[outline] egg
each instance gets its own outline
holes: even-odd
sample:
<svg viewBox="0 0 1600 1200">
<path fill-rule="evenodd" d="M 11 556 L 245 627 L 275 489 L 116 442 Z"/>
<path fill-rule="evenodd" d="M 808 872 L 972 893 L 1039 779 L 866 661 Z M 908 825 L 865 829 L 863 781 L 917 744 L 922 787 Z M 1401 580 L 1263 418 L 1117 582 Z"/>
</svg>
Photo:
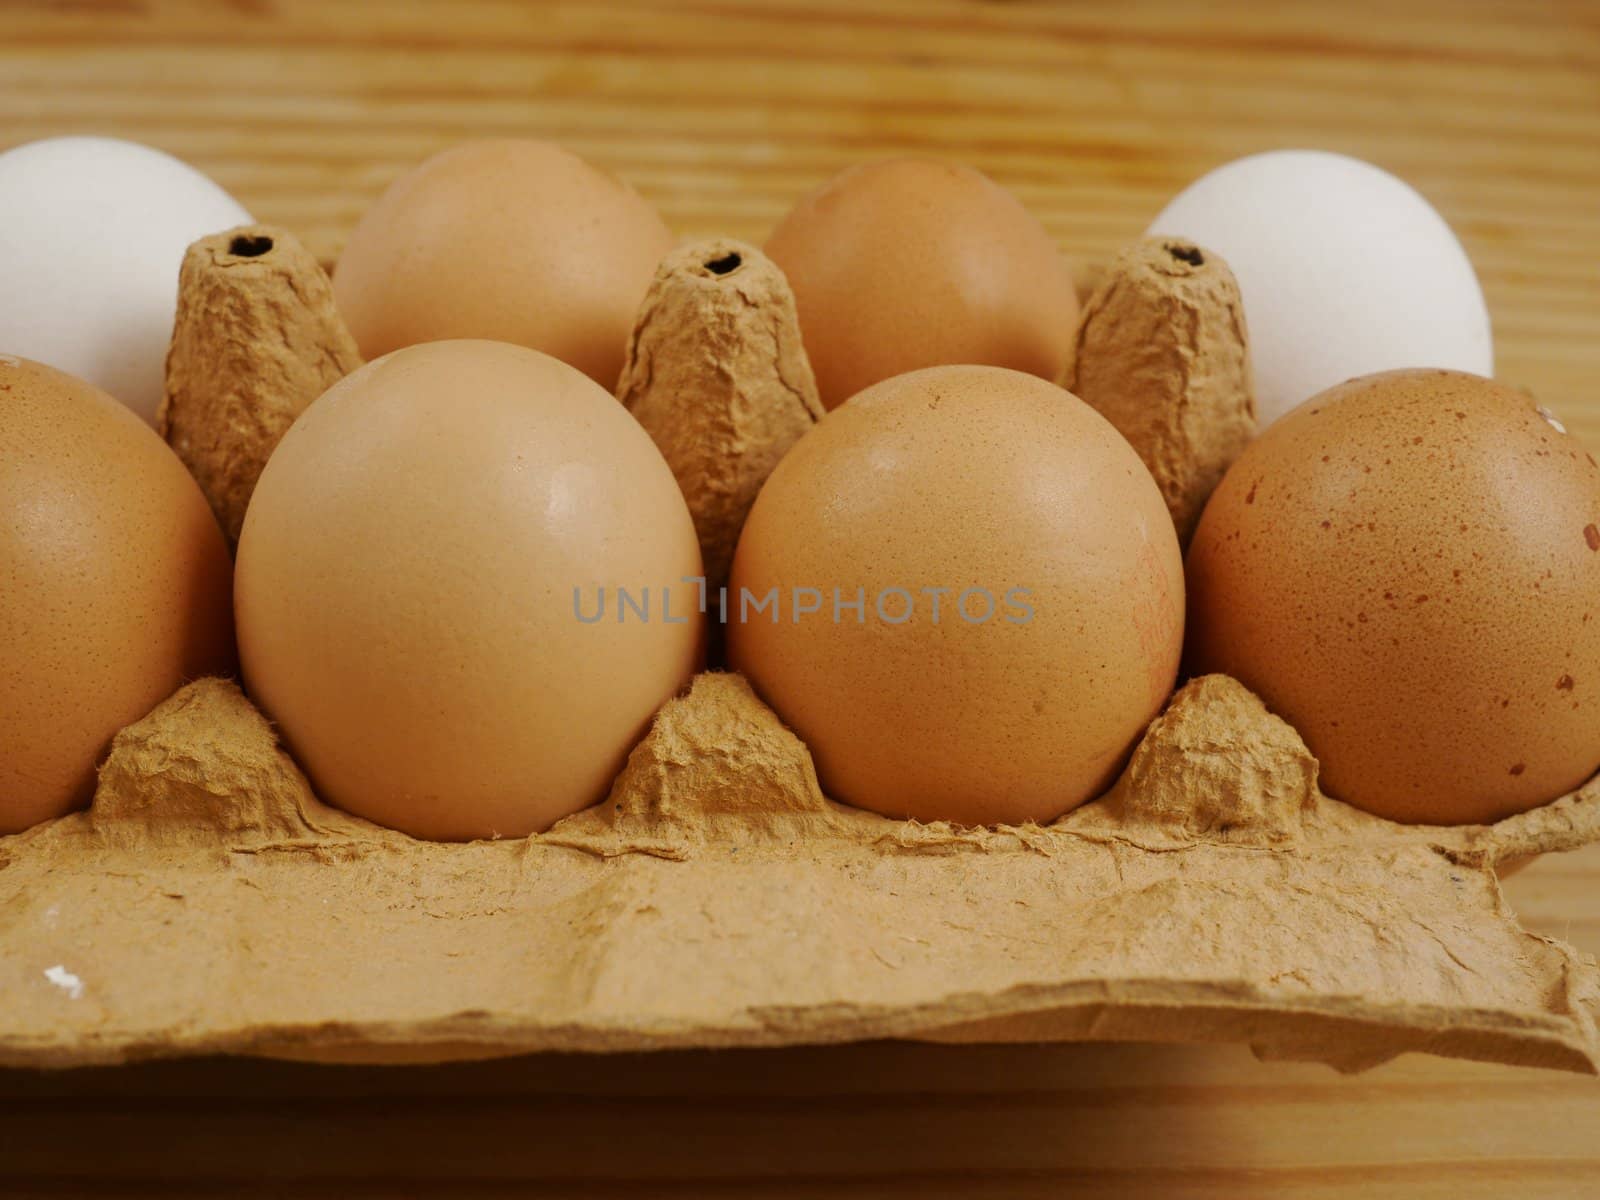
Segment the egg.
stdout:
<svg viewBox="0 0 1600 1200">
<path fill-rule="evenodd" d="M 824 406 L 831 409 L 865 387 L 897 374 L 934 365 L 967 363 L 1004 366 L 1054 380 L 1061 373 L 1076 330 L 1079 304 L 1069 268 L 1046 232 L 1010 193 L 969 167 L 916 159 L 898 159 L 848 168 L 798 204 L 774 230 L 764 249 L 786 274 L 794 292 L 804 339 Z"/>
<path fill-rule="evenodd" d="M 782 459 L 757 498 L 737 547 L 727 605 L 729 660 L 810 747 L 824 789 L 835 799 L 891 817 L 987 824 L 1049 820 L 1104 791 L 1172 689 L 1181 654 L 1185 590 L 1176 533 L 1157 487 L 1135 452 L 1105 419 L 1072 395 L 1041 379 L 1002 368 L 964 365 L 923 369 L 876 384 L 829 414 Z"/>
<path fill-rule="evenodd" d="M 454 339 L 402 349 L 359 368 L 313 402 L 288 431 L 264 469 L 245 516 L 237 558 L 236 611 L 244 680 L 324 799 L 356 814 L 417 837 L 450 840 L 526 836 L 600 799 L 657 708 L 688 680 L 700 660 L 704 620 L 698 608 L 699 547 L 691 518 L 671 472 L 647 434 L 613 398 L 576 370 L 527 347 Z"/>
<path fill-rule="evenodd" d="M 444 339 L 491 339 L 517 343 L 551 354 L 584 372 L 609 391 L 616 386 L 633 321 L 659 261 L 673 245 L 673 237 L 656 211 L 632 189 L 557 145 L 534 140 L 498 139 L 465 143 L 434 156 L 395 181 L 358 223 L 337 263 L 334 278 L 336 301 L 363 355 L 370 359 L 414 343 Z"/>
<path fill-rule="evenodd" d="M 1208 504 L 1188 556 L 1192 663 L 1196 670 L 1228 672 L 1249 686 L 1299 731 L 1320 761 L 1324 790 L 1358 807 L 1393 820 L 1434 824 L 1488 822 L 1535 806 L 1580 785 L 1600 767 L 1600 465 L 1530 397 L 1478 376 L 1437 370 L 1407 370 L 1357 379 L 1324 392 L 1270 428 L 1238 458 Z"/>
<path fill-rule="evenodd" d="M 98 385 L 153 425 L 163 392 L 164 362 L 176 311 L 179 270 L 188 245 L 198 238 L 249 222 L 252 217 L 216 184 L 184 163 L 150 147 L 105 137 L 61 137 L 25 144 L 0 154 L 0 329 L 0 352 L 29 357 Z"/>
<path fill-rule="evenodd" d="M 164 442 L 126 408 L 93 385 L 41 364 L 0 354 L 0 660 L 0 834 L 14 833 L 88 804 L 98 763 L 118 729 L 143 716 L 190 678 L 232 671 L 234 660 L 230 599 L 231 565 L 220 531 L 199 488 Z"/>
<path fill-rule="evenodd" d="M 1260 423 L 1265 426 L 1321 390 L 1355 376 L 1408 367 L 1448 368 L 1488 376 L 1494 372 L 1490 320 L 1473 266 L 1451 228 L 1415 189 L 1376 166 L 1343 155 L 1311 150 L 1283 150 L 1250 156 L 1219 167 L 1181 192 L 1150 225 L 1150 234 L 1183 236 L 1223 256 L 1238 281 L 1250 334 Z"/>
</svg>

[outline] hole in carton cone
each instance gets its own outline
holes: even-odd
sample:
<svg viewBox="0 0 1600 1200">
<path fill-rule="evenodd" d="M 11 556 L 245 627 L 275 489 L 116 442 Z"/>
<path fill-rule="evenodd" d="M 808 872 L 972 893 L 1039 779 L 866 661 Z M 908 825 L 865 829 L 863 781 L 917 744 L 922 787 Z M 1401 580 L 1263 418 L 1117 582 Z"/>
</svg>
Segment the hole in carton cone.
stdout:
<svg viewBox="0 0 1600 1200">
<path fill-rule="evenodd" d="M 248 258 L 259 257 L 271 251 L 275 245 L 271 236 L 246 234 L 235 236 L 230 242 L 229 253 L 235 256 Z"/>
<path fill-rule="evenodd" d="M 1192 266 L 1199 267 L 1204 265 L 1204 255 L 1198 247 L 1181 244 L 1168 244 L 1165 248 L 1174 259 L 1184 262 Z"/>
<path fill-rule="evenodd" d="M 736 251 L 705 263 L 706 269 L 716 275 L 722 276 L 730 274 L 738 269 L 742 264 L 742 258 Z"/>
</svg>

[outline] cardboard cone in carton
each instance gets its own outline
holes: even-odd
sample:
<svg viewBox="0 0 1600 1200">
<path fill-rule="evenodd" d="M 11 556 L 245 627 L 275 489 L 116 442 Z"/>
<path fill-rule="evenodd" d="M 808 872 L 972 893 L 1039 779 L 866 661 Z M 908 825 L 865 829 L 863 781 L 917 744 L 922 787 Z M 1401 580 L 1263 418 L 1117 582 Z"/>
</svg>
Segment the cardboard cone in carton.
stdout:
<svg viewBox="0 0 1600 1200">
<path fill-rule="evenodd" d="M 336 310 L 329 278 L 308 251 L 288 231 L 259 225 L 240 227 L 199 240 L 189 247 L 181 268 L 177 317 L 166 364 L 166 389 L 157 420 L 159 430 L 199 482 L 231 545 L 237 542 L 251 491 L 277 441 L 306 406 L 363 361 Z"/>
<path fill-rule="evenodd" d="M 713 594 L 725 582 L 740 531 L 759 490 L 783 454 L 824 414 L 803 345 L 793 295 L 781 270 L 756 247 L 726 238 L 712 238 L 682 246 L 664 258 L 640 310 L 616 394 L 657 442 L 685 494 L 701 541 L 707 585 Z"/>
<path fill-rule="evenodd" d="M 1187 545 L 1211 491 L 1256 431 L 1254 396 L 1243 305 L 1235 278 L 1221 256 L 1175 238 L 1152 238 L 1128 246 L 1104 271 L 1084 306 L 1062 386 L 1101 412 L 1133 444 L 1160 487 L 1183 545 Z"/>
</svg>

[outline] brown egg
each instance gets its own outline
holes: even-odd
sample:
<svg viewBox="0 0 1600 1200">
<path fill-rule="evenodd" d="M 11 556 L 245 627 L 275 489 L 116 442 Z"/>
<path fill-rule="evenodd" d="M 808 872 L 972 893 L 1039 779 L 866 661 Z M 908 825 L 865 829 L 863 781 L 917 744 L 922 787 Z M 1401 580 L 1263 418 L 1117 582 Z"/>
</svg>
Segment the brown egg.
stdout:
<svg viewBox="0 0 1600 1200">
<path fill-rule="evenodd" d="M 1189 554 L 1191 660 L 1196 670 L 1226 672 L 1241 680 L 1298 729 L 1320 761 L 1328 793 L 1383 817 L 1416 823 L 1485 823 L 1536 806 L 1579 785 L 1600 767 L 1600 466 L 1527 396 L 1478 376 L 1432 369 L 1369 375 L 1325 391 L 1271 426 L 1235 463 L 1208 504 Z"/>
<path fill-rule="evenodd" d="M 486 341 L 446 341 L 410 347 L 365 365 L 323 394 L 292 426 L 267 464 L 248 509 L 238 550 L 236 609 L 245 682 L 325 799 L 365 818 L 421 837 L 447 840 L 527 835 L 600 799 L 658 706 L 687 681 L 698 664 L 704 627 L 692 578 L 701 568 L 696 532 L 674 478 L 651 439 L 615 399 L 574 369 L 528 348 Z"/>
<path fill-rule="evenodd" d="M 807 743 L 829 796 L 891 817 L 983 824 L 1049 820 L 1104 791 L 1173 686 L 1182 648 L 1183 570 L 1176 535 L 1159 491 L 1134 451 L 1103 417 L 1059 387 L 1027 375 L 989 366 L 930 368 L 879 383 L 832 412 L 783 458 L 757 499 L 736 551 L 728 602 L 730 660 Z"/>
<path fill-rule="evenodd" d="M 795 295 L 804 338 L 825 407 L 833 408 L 864 387 L 903 372 L 934 365 L 966 363 L 1000 365 L 1054 380 L 1061 373 L 1078 321 L 1078 298 L 1067 266 L 1046 232 L 1010 193 L 970 167 L 902 158 L 848 169 L 797 205 L 772 234 L 764 249 L 786 273 Z"/>
<path fill-rule="evenodd" d="M 673 237 L 654 209 L 629 187 L 554 144 L 532 140 L 502 139 L 468 142 L 432 157 L 394 182 L 357 225 L 337 264 L 333 282 L 338 305 L 364 356 L 370 359 L 411 344 L 439 339 L 478 338 L 512 342 L 544 351 L 583 371 L 609 391 L 615 388 L 632 323 L 659 260 L 673 244 Z"/>
<path fill-rule="evenodd" d="M 170 449 L 140 418 L 100 389 L 47 366 L 0 354 L 0 667 L 0 834 L 16 832 L 89 803 L 97 765 L 117 730 L 147 713 L 186 681 L 202 675 L 231 672 L 235 664 L 230 603 L 231 565 L 220 530 L 199 488 Z"/>
</svg>

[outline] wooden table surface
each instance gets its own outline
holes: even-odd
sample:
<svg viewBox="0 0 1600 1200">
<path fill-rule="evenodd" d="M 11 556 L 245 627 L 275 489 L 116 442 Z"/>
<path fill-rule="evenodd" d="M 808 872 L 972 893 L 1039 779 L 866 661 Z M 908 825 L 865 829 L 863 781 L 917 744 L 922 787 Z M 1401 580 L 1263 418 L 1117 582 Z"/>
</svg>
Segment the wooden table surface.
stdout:
<svg viewBox="0 0 1600 1200">
<path fill-rule="evenodd" d="M 130 136 L 178 154 L 213 175 L 260 218 L 292 227 L 329 259 L 365 205 L 400 170 L 457 139 L 493 132 L 555 137 L 634 182 L 683 234 L 725 232 L 758 240 L 796 196 L 846 164 L 908 150 L 968 160 L 1017 192 L 1073 255 L 1100 260 L 1138 233 L 1169 196 L 1211 165 L 1264 148 L 1311 145 L 1356 154 L 1403 175 L 1431 199 L 1459 231 L 1487 290 L 1502 377 L 1530 388 L 1594 445 L 1600 438 L 1600 4 L 1533 0 L 1343 0 L 1339 3 L 926 3 L 921 0 L 692 0 L 676 4 L 233 0 L 229 3 L 78 0 L 39 5 L 0 0 L 0 145 L 74 131 Z M 61 1196 L 91 1185 L 120 1194 L 878 1196 L 1571 1196 L 1600 1194 L 1600 1080 L 1412 1058 L 1348 1079 L 1320 1067 L 1257 1063 L 1240 1047 L 869 1047 L 781 1052 L 539 1059 L 447 1068 L 343 1069 L 212 1061 L 50 1076 L 0 1072 L 0 1190 Z M 1600 952 L 1600 847 L 1538 862 L 1506 886 L 1527 926 Z"/>
</svg>

